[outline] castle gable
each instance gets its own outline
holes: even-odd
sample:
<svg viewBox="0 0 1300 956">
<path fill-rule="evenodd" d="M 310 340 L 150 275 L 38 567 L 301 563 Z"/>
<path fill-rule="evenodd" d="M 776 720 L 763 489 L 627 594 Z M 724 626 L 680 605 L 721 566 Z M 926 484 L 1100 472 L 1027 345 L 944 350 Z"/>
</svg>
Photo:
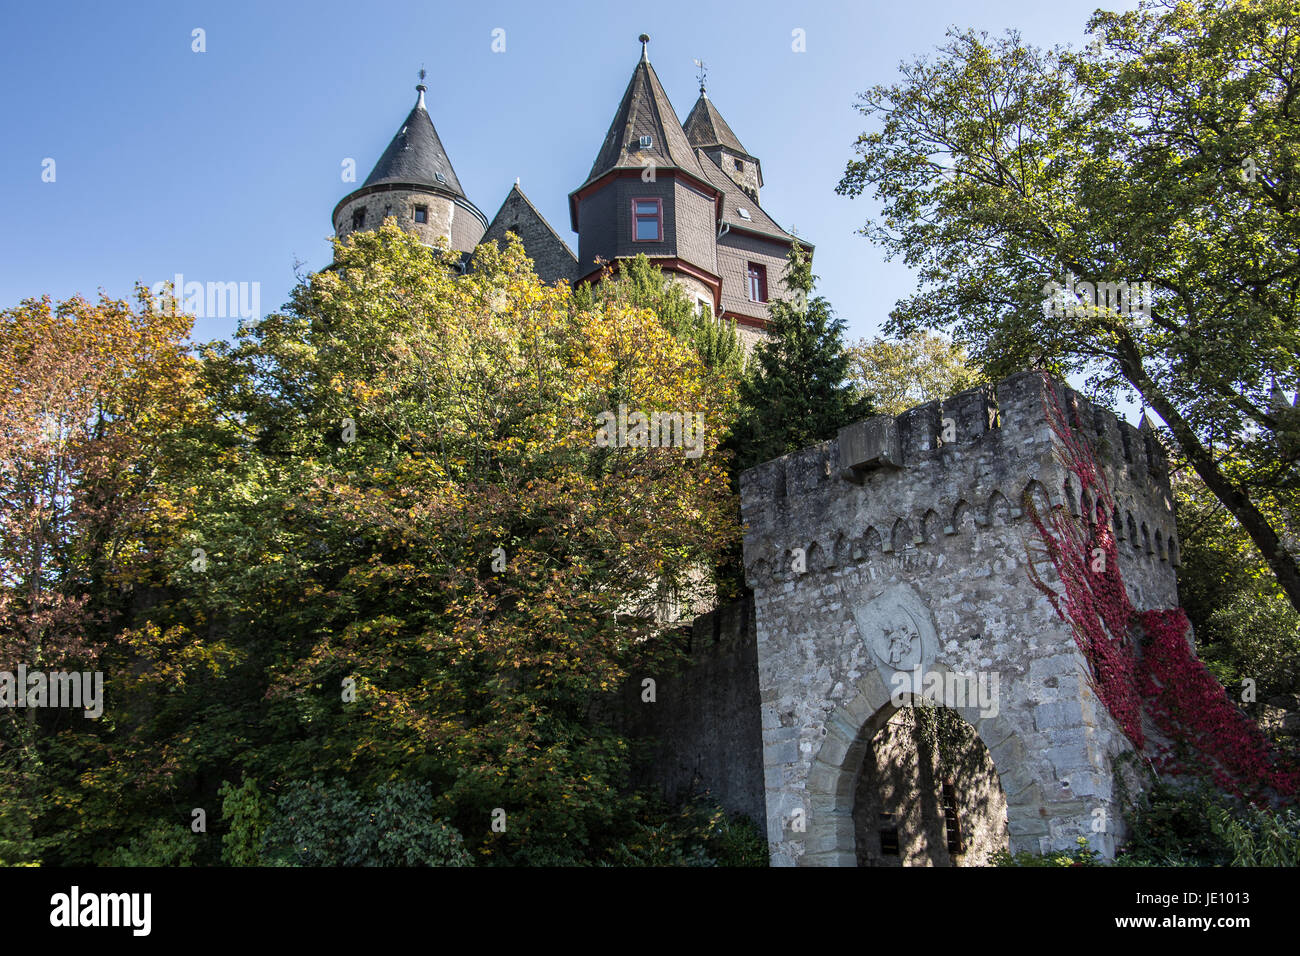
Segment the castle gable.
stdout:
<svg viewBox="0 0 1300 956">
<path fill-rule="evenodd" d="M 482 239 L 483 243 L 500 241 L 504 245 L 508 232 L 512 232 L 519 237 L 529 258 L 533 260 L 535 272 L 547 284 L 560 280 L 572 281 L 576 278 L 578 262 L 576 256 L 516 184 L 512 189 L 489 225 Z"/>
</svg>

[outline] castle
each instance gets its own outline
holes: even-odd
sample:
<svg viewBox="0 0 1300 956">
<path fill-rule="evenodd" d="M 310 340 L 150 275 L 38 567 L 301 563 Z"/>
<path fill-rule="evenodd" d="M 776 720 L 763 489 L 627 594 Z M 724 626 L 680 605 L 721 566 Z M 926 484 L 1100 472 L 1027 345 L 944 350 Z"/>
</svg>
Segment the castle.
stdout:
<svg viewBox="0 0 1300 956">
<path fill-rule="evenodd" d="M 472 268 L 472 251 L 481 243 L 503 241 L 509 231 L 518 236 L 542 281 L 597 282 L 603 262 L 614 263 L 643 253 L 683 288 L 699 307 L 735 324 L 743 342 L 749 346 L 764 333 L 772 297 L 780 290 L 789 251 L 796 240 L 811 254 L 812 245 L 787 233 L 759 204 L 763 178 L 760 160 L 748 152 L 708 97 L 704 84 L 684 124 L 679 121 L 648 58 L 648 35 L 641 35 L 641 54 L 586 180 L 569 194 L 570 228 L 579 235 L 577 256 L 515 183 L 490 222 L 464 191 L 428 112 L 425 85 L 419 84 L 416 104 L 362 185 L 338 202 L 332 216 L 336 237 L 376 227 L 389 216 L 429 245 L 441 239 L 463 254 L 465 267 Z"/>
<path fill-rule="evenodd" d="M 995 850 L 1070 850 L 1081 835 L 1105 856 L 1112 856 L 1123 833 L 1113 761 L 1132 747 L 1088 682 L 1088 665 L 1068 626 L 1030 579 L 1031 508 L 1092 515 L 1095 504 L 1073 486 L 1045 412 L 1050 404 L 1067 409 L 1070 429 L 1093 445 L 1115 500 L 1122 575 L 1136 608 L 1176 607 L 1178 549 L 1166 461 L 1153 437 L 1039 373 L 1022 374 L 902 413 L 847 425 L 836 438 L 752 468 L 740 477 L 747 598 L 696 618 L 688 630 L 692 666 L 679 674 L 632 675 L 612 715 L 629 734 L 655 741 L 648 779 L 676 800 L 707 789 L 721 805 L 764 823 L 774 865 L 979 864 Z M 475 247 L 516 234 L 544 281 L 596 282 L 602 266 L 644 253 L 715 315 L 733 320 L 750 343 L 764 334 L 770 298 L 796 240 L 760 208 L 761 162 L 744 148 L 703 89 L 684 124 L 679 122 L 650 63 L 642 34 L 642 52 L 589 175 L 569 196 L 571 228 L 579 234 L 577 256 L 515 184 L 491 222 L 464 193 L 427 111 L 423 84 L 416 105 L 364 183 L 336 206 L 332 222 L 339 238 L 392 218 L 429 244 L 445 239 L 470 270 Z M 957 756 L 910 751 L 898 688 L 917 698 L 922 675 L 950 689 L 969 685 L 978 694 L 943 703 L 963 718 L 970 733 Z M 640 695 L 647 675 L 659 684 L 654 702 Z"/>
</svg>

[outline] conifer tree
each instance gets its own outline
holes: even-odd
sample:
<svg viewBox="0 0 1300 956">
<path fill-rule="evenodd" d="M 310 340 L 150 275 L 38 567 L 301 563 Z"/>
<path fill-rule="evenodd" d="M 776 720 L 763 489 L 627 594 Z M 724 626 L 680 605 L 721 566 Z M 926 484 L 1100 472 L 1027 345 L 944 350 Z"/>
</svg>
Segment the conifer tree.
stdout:
<svg viewBox="0 0 1300 956">
<path fill-rule="evenodd" d="M 642 254 L 631 259 L 620 261 L 617 273 L 595 286 L 583 285 L 574 294 L 575 308 L 590 310 L 596 303 L 617 302 L 626 307 L 650 309 L 675 338 L 692 346 L 706 369 L 739 378 L 744 369 L 744 353 L 734 321 L 715 319 L 708 306 L 698 310 L 679 284 L 665 279 L 660 268 Z"/>
<path fill-rule="evenodd" d="M 872 415 L 872 400 L 850 381 L 850 357 L 843 345 L 844 320 L 835 317 L 826 298 L 813 295 L 816 278 L 811 272 L 810 255 L 796 242 L 789 253 L 785 284 L 788 296 L 771 304 L 768 330 L 769 338 L 755 347 L 748 373 L 739 386 L 743 413 L 733 435 L 738 471 L 805 446 L 834 436 L 840 427 Z"/>
</svg>

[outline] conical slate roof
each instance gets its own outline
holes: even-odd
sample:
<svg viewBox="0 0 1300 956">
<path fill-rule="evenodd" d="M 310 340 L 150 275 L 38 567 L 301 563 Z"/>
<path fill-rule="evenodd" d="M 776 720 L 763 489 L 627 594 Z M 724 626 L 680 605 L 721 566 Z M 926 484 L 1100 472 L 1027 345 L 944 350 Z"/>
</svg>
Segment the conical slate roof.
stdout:
<svg viewBox="0 0 1300 956">
<path fill-rule="evenodd" d="M 396 183 L 425 185 L 467 199 L 425 106 L 425 87 L 421 84 L 417 102 L 363 184 L 362 188 L 383 183 Z"/>
<path fill-rule="evenodd" d="M 692 146 L 705 149 L 712 147 L 721 146 L 738 153 L 749 155 L 732 130 L 708 98 L 706 92 L 701 88 L 701 93 L 684 124 L 684 131 Z"/>
<path fill-rule="evenodd" d="M 642 56 L 633 73 L 585 185 L 613 170 L 623 168 L 641 169 L 651 162 L 658 168 L 678 167 L 703 179 L 703 174 L 690 143 L 649 60 L 645 50 L 646 38 L 643 42 Z M 650 145 L 644 148 L 639 145 L 643 136 L 650 136 Z"/>
</svg>

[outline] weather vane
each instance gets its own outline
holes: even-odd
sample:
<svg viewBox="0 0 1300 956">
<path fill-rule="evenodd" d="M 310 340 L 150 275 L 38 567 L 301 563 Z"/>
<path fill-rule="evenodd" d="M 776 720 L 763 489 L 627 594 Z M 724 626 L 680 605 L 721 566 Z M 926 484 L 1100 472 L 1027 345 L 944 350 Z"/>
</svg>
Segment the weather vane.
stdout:
<svg viewBox="0 0 1300 956">
<path fill-rule="evenodd" d="M 700 85 L 699 88 L 702 95 L 706 90 L 707 66 L 700 58 L 696 58 L 692 61 L 699 69 L 697 76 Z"/>
<path fill-rule="evenodd" d="M 423 66 L 422 65 L 418 73 L 419 78 L 422 84 L 427 74 Z"/>
</svg>

